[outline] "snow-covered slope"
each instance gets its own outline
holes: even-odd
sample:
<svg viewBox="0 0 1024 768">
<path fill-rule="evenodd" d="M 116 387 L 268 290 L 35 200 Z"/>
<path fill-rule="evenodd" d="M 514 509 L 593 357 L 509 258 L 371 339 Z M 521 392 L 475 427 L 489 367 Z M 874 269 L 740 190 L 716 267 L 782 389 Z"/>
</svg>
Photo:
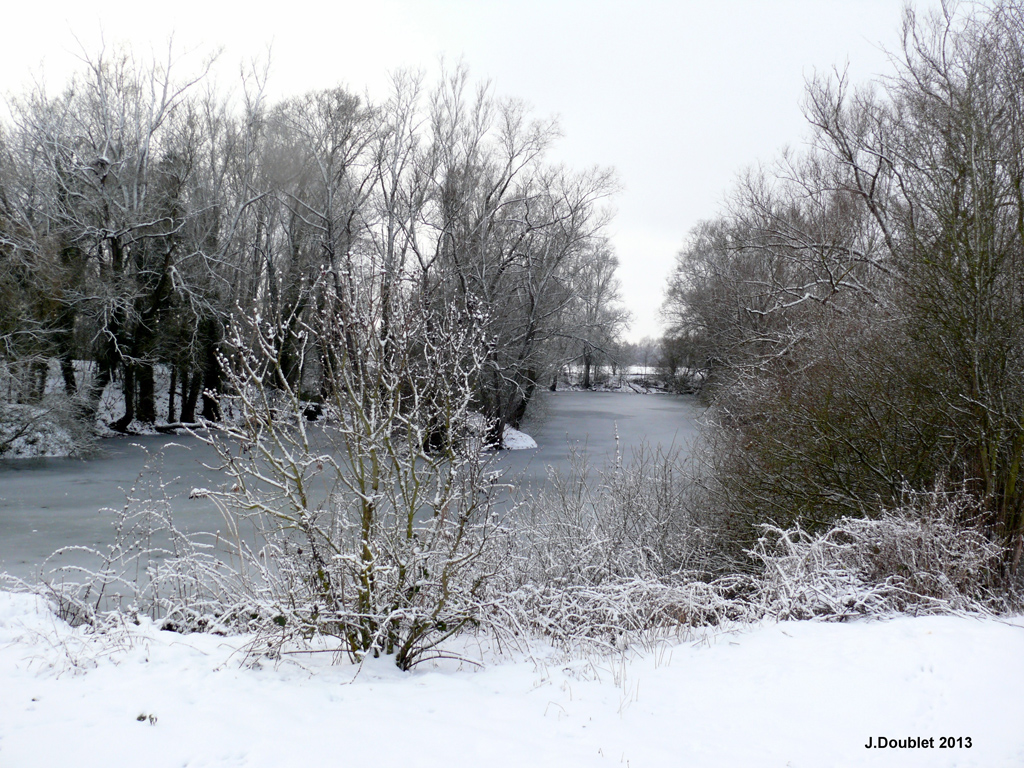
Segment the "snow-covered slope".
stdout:
<svg viewBox="0 0 1024 768">
<path fill-rule="evenodd" d="M 0 765 L 11 768 L 62 766 L 280 766 L 303 765 L 530 766 L 794 766 L 971 766 L 998 768 L 1024 765 L 1024 735 L 1020 686 L 1024 678 L 1024 620 L 929 617 L 831 624 L 810 622 L 773 624 L 622 656 L 568 659 L 538 648 L 530 659 L 498 660 L 473 641 L 461 650 L 486 664 L 480 669 L 448 662 L 403 675 L 385 658 L 358 667 L 332 664 L 328 654 L 299 656 L 255 668 L 242 667 L 244 639 L 158 632 L 144 621 L 116 644 L 95 641 L 54 619 L 35 597 L 0 592 Z M 864 745 L 879 738 L 934 737 L 934 747 L 867 749 Z M 942 737 L 970 738 L 971 748 L 939 749 Z"/>
</svg>

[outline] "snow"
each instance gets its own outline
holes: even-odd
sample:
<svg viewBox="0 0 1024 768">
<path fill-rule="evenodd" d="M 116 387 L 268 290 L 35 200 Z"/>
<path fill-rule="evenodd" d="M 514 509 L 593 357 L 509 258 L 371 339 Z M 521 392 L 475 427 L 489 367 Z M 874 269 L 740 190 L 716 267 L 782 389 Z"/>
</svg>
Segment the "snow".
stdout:
<svg viewBox="0 0 1024 768">
<path fill-rule="evenodd" d="M 506 424 L 502 434 L 502 447 L 507 450 L 537 449 L 539 444 L 529 435 Z M 488 433 L 488 419 L 480 412 L 471 412 L 468 417 L 470 429 L 481 439 Z"/>
<path fill-rule="evenodd" d="M 506 425 L 503 432 L 503 445 L 505 449 L 509 450 L 538 449 L 538 444 L 530 435 Z"/>
<path fill-rule="evenodd" d="M 356 667 L 322 654 L 245 665 L 245 638 L 161 633 L 145 620 L 120 635 L 97 638 L 56 620 L 38 597 L 0 592 L 0 765 L 21 768 L 49 766 L 275 766 L 309 764 L 455 766 L 877 766 L 974 766 L 995 768 L 1024 765 L 1024 735 L 1019 687 L 1024 678 L 1024 619 L 929 617 L 843 623 L 787 622 L 706 635 L 697 641 L 667 643 L 610 657 L 568 657 L 538 646 L 531 653 L 497 658 L 482 639 L 467 641 L 460 650 L 483 666 L 445 661 L 402 674 L 385 658 Z M 935 748 L 870 750 L 863 745 L 876 738 L 935 737 Z M 942 736 L 971 737 L 972 748 L 937 749 Z"/>
<path fill-rule="evenodd" d="M 4 413 L 0 414 L 0 445 L 5 446 L 2 455 L 4 459 L 15 458 L 59 457 L 71 455 L 76 445 L 73 435 L 65 426 L 59 423 L 59 415 L 51 411 L 50 407 L 39 407 L 24 405 L 4 404 Z"/>
<path fill-rule="evenodd" d="M 572 384 L 560 385 L 559 392 L 592 392 L 634 395 L 638 394 L 649 395 L 661 395 L 672 394 L 662 384 L 656 383 L 643 384 L 639 382 L 625 381 L 620 380 L 598 383 L 589 388 L 584 388 L 578 384 Z"/>
</svg>

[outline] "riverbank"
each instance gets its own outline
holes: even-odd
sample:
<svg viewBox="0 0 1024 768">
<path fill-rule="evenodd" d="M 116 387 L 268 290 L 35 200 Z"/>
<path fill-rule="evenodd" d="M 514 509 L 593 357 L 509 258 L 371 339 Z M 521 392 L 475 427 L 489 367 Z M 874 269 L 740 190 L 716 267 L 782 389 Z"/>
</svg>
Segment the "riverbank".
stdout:
<svg viewBox="0 0 1024 768">
<path fill-rule="evenodd" d="M 46 387 L 46 395 L 41 403 L 34 405 L 0 403 L 0 460 L 45 458 L 88 457 L 102 450 L 106 438 L 135 437 L 182 433 L 183 426 L 171 401 L 171 375 L 166 366 L 154 366 L 154 401 L 156 418 L 151 424 L 134 420 L 121 431 L 115 431 L 109 426 L 123 416 L 125 405 L 120 381 L 109 382 L 99 399 L 96 416 L 91 432 L 69 416 L 75 406 L 63 393 L 63 381 L 56 361 L 51 361 Z M 557 391 L 626 394 L 680 394 L 679 387 L 670 385 L 654 368 L 634 366 L 612 373 L 602 370 L 591 387 L 580 386 L 580 373 L 572 368 L 558 380 Z M 537 447 L 528 436 L 510 429 L 505 434 L 505 448 L 511 450 Z M 91 365 L 79 360 L 76 364 L 76 375 L 84 387 L 94 375 Z M 223 416 L 230 423 L 236 416 L 231 397 L 226 397 Z M 684 380 L 695 376 L 684 372 L 680 376 Z"/>
<path fill-rule="evenodd" d="M 276 660 L 248 656 L 245 637 L 161 633 L 144 619 L 111 636 L 97 637 L 58 621 L 38 597 L 0 593 L 0 765 L 22 768 L 57 766 L 272 766 L 314 764 L 457 766 L 749 766 L 945 766 L 1003 768 L 1024 764 L 1024 743 L 1015 681 L 1024 679 L 1024 620 L 948 616 L 834 623 L 792 622 L 741 627 L 609 656 L 569 657 L 539 643 L 526 652 L 497 656 L 484 638 L 469 638 L 453 649 L 474 662 L 438 661 L 401 674 L 389 659 L 372 660 L 361 667 L 334 663 L 331 654 L 309 654 Z M 906 740 L 908 736 L 934 738 L 934 748 L 866 748 L 880 737 Z M 953 748 L 938 748 L 943 737 L 960 739 Z"/>
</svg>

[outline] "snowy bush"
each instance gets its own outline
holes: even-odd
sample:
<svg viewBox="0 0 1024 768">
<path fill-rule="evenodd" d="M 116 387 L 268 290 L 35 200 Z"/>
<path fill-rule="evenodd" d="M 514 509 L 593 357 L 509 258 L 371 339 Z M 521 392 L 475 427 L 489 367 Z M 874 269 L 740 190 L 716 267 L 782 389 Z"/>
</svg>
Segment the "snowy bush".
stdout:
<svg viewBox="0 0 1024 768">
<path fill-rule="evenodd" d="M 257 546 L 239 549 L 245 577 L 264 598 L 269 620 L 263 627 L 270 642 L 278 644 L 315 637 L 335 638 L 350 656 L 390 654 L 403 670 L 430 656 L 441 642 L 479 621 L 485 582 L 503 559 L 489 554 L 507 540 L 491 511 L 499 490 L 480 441 L 471 438 L 472 380 L 480 365 L 476 323 L 469 316 L 427 314 L 410 297 L 394 296 L 384 323 L 374 296 L 362 294 L 356 286 L 343 295 L 323 281 L 311 288 L 320 309 L 315 322 L 258 319 L 236 324 L 228 340 L 235 351 L 221 363 L 240 417 L 210 439 L 222 457 L 230 489 L 211 494 L 232 525 L 252 528 Z M 325 418 L 313 424 L 301 417 L 305 406 L 301 374 L 310 358 L 321 370 L 319 388 Z"/>
<path fill-rule="evenodd" d="M 553 477 L 550 489 L 534 501 L 536 518 L 518 535 L 517 581 L 504 608 L 514 614 L 514 624 L 521 634 L 541 634 L 563 644 L 596 643 L 617 646 L 655 631 L 755 620 L 826 619 L 901 613 L 999 612 L 1013 606 L 1003 574 L 1004 549 L 976 525 L 977 504 L 966 494 L 907 493 L 904 504 L 876 519 L 844 518 L 823 534 L 812 535 L 798 528 L 762 527 L 762 537 L 748 554 L 757 568 L 723 574 L 711 567 L 715 538 L 698 523 L 688 473 L 668 456 L 639 454 L 631 465 L 620 461 L 591 480 L 585 462 L 578 462 L 568 477 Z"/>
<path fill-rule="evenodd" d="M 496 623 L 508 622 L 520 638 L 542 636 L 568 648 L 585 647 L 621 648 L 666 632 L 684 635 L 690 628 L 717 626 L 732 622 L 753 620 L 760 617 L 754 605 L 741 597 L 751 591 L 749 577 L 737 576 L 705 581 L 700 574 L 681 572 L 665 578 L 647 577 L 612 577 L 598 584 L 573 583 L 560 585 L 525 583 L 510 594 L 510 599 L 502 606 L 508 615 L 494 618 Z"/>
<path fill-rule="evenodd" d="M 594 471 L 585 455 L 573 455 L 568 474 L 550 473 L 548 486 L 525 504 L 532 510 L 531 518 L 522 520 L 519 532 L 527 569 L 531 577 L 545 583 L 599 583 L 608 578 L 673 574 L 683 569 L 700 569 L 707 552 L 707 539 L 692 505 L 690 468 L 678 450 L 655 450 L 643 445 L 627 461 L 619 454 L 602 470 Z"/>
<path fill-rule="evenodd" d="M 844 618 L 851 615 L 897 613 L 944 613 L 954 611 L 997 611 L 1006 607 L 1006 589 L 1001 575 L 1004 550 L 971 522 L 978 511 L 977 503 L 968 494 L 926 493 L 907 493 L 904 504 L 876 519 L 843 518 L 826 532 L 812 536 L 797 527 L 785 530 L 765 525 L 764 534 L 750 554 L 763 565 L 759 597 L 765 614 L 779 619 Z"/>
<path fill-rule="evenodd" d="M 746 616 L 747 608 L 735 600 L 742 579 L 709 580 L 707 567 L 711 540 L 693 503 L 691 468 L 678 451 L 653 450 L 644 445 L 627 460 L 619 454 L 603 469 L 594 471 L 585 455 L 574 455 L 568 475 L 551 474 L 547 488 L 522 504 L 531 513 L 518 519 L 515 539 L 517 556 L 512 563 L 506 599 L 499 603 L 504 616 L 494 619 L 499 624 L 507 620 L 519 635 L 543 635 L 562 644 L 593 643 L 619 645 L 638 635 L 661 629 L 711 625 Z"/>
</svg>

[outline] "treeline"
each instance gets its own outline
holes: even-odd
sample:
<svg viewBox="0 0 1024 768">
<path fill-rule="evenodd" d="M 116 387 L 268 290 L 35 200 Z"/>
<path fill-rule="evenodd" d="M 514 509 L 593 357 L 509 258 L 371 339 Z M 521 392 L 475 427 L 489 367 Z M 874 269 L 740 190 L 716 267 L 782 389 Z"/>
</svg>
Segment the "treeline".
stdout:
<svg viewBox="0 0 1024 768">
<path fill-rule="evenodd" d="M 223 94 L 210 83 L 205 70 L 182 77 L 171 63 L 141 62 L 128 51 L 103 52 L 89 59 L 81 72 L 56 96 L 39 89 L 10 98 L 0 135 L 0 349 L 5 402 L 39 403 L 45 394 L 48 367 L 58 360 L 64 391 L 84 421 L 94 420 L 102 391 L 113 380 L 122 383 L 125 408 L 110 427 L 127 431 L 133 422 L 216 420 L 231 351 L 225 343 L 233 318 L 271 326 L 278 379 L 267 380 L 318 401 L 333 350 L 306 338 L 329 285 L 332 301 L 348 296 L 331 339 L 343 345 L 359 324 L 371 323 L 387 349 L 387 339 L 408 332 L 408 306 L 448 328 L 454 319 L 474 329 L 474 400 L 499 436 L 505 424 L 517 425 L 536 387 L 564 362 L 602 344 L 621 326 L 604 202 L 616 184 L 607 170 L 574 171 L 551 163 L 544 156 L 559 132 L 554 122 L 533 119 L 521 102 L 495 97 L 488 87 L 473 85 L 464 67 L 442 73 L 433 86 L 417 75 L 395 74 L 387 99 L 372 104 L 339 86 L 273 102 L 264 94 L 265 73 L 255 72 L 235 94 Z M 156 414 L 154 366 L 171 370 L 168 413 Z M 429 338 L 424 340 L 414 349 L 429 355 Z"/>
<path fill-rule="evenodd" d="M 908 491 L 966 491 L 991 535 L 1008 546 L 1010 569 L 1020 567 L 1024 523 L 1024 93 L 1024 6 L 1017 0 L 983 4 L 945 4 L 932 16 L 905 11 L 901 50 L 893 55 L 894 73 L 858 88 L 842 72 L 814 78 L 808 85 L 804 109 L 811 131 L 810 148 L 747 174 L 733 192 L 725 213 L 696 227 L 679 256 L 664 308 L 672 326 L 668 342 L 709 375 L 707 392 L 719 426 L 712 455 L 714 487 L 732 526 L 752 537 L 758 522 L 823 530 L 841 516 L 877 515 L 883 507 L 897 505 Z"/>
</svg>

